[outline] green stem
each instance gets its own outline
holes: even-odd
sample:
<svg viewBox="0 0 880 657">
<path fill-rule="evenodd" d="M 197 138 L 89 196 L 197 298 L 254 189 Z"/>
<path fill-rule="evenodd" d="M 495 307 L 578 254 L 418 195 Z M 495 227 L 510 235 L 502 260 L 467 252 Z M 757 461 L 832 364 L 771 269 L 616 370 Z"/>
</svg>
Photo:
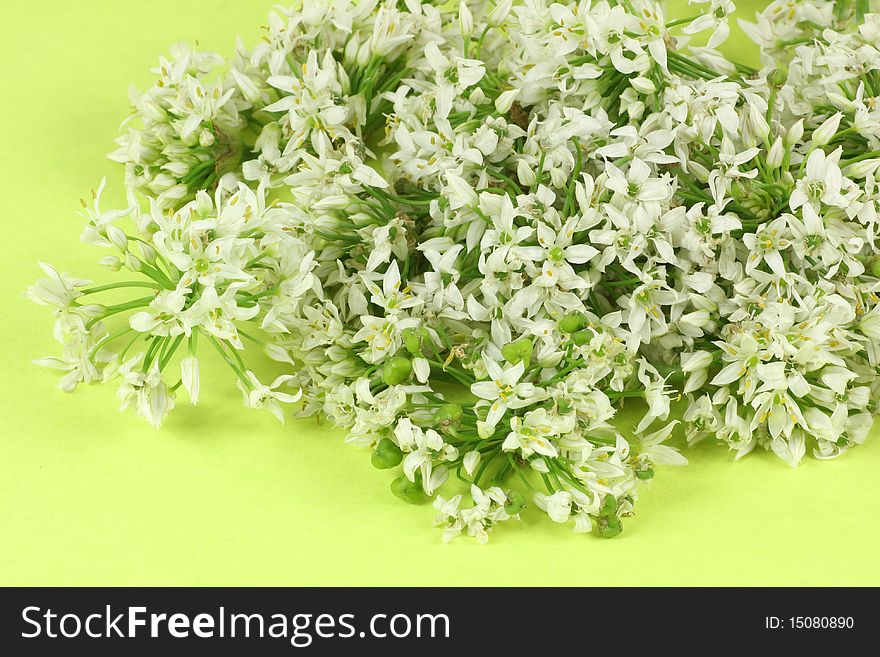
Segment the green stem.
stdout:
<svg viewBox="0 0 880 657">
<path fill-rule="evenodd" d="M 133 309 L 146 306 L 154 300 L 156 296 L 149 296 L 124 303 L 106 307 L 105 311 L 101 316 L 91 319 L 86 325 L 86 329 L 91 329 L 94 324 L 113 315 Z"/>
<path fill-rule="evenodd" d="M 79 292 L 84 295 L 92 294 L 119 288 L 147 288 L 160 290 L 165 288 L 154 282 L 140 281 L 125 281 L 98 286 L 84 289 Z"/>
</svg>

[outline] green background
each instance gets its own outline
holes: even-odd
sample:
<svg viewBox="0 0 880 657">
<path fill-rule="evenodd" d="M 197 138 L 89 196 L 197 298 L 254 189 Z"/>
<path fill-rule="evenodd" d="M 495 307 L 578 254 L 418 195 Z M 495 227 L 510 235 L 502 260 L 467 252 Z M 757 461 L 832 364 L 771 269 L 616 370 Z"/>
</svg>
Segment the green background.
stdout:
<svg viewBox="0 0 880 657">
<path fill-rule="evenodd" d="M 368 451 L 343 444 L 344 432 L 297 419 L 282 427 L 268 414 L 244 410 L 228 375 L 212 364 L 199 408 L 181 403 L 160 432 L 131 413 L 118 413 L 114 386 L 82 387 L 70 396 L 55 388 L 55 373 L 29 364 L 33 358 L 55 353 L 49 311 L 22 299 L 22 290 L 40 274 L 35 261 L 46 260 L 71 273 L 109 278 L 93 264 L 104 252 L 80 244 L 79 199 L 108 175 L 108 203 L 121 201 L 121 168 L 105 159 L 120 120 L 128 114 L 127 85 L 148 86 L 157 56 L 175 41 L 199 39 L 201 46 L 229 54 L 237 33 L 253 44 L 271 3 L 181 0 L 52 2 L 6 3 L 0 46 L 2 68 L 0 208 L 3 223 L 0 464 L 0 583 L 26 585 L 370 585 L 525 585 L 880 584 L 880 496 L 877 485 L 880 445 L 878 438 L 832 462 L 807 461 L 794 471 L 766 452 L 732 463 L 725 449 L 707 444 L 689 452 L 690 467 L 661 469 L 643 493 L 623 536 L 611 541 L 576 534 L 536 513 L 495 533 L 486 547 L 463 537 L 446 546 L 431 525 L 433 510 L 399 503 L 388 491 L 389 474 L 371 468 Z M 727 46 L 755 56 L 738 30 Z M 763 4 L 743 3 L 742 16 Z M 689 15 L 678 2 L 676 16 Z"/>
</svg>

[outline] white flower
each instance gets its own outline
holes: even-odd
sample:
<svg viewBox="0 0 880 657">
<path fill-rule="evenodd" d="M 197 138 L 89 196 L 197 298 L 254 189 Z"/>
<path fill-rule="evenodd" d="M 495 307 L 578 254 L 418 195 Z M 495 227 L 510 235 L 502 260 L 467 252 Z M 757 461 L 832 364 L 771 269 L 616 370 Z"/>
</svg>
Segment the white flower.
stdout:
<svg viewBox="0 0 880 657">
<path fill-rule="evenodd" d="M 651 168 L 640 159 L 634 158 L 630 163 L 626 174 L 609 162 L 606 172 L 608 177 L 606 186 L 624 198 L 632 201 L 653 202 L 664 200 L 669 197 L 672 191 L 669 181 L 661 178 L 651 178 Z"/>
<path fill-rule="evenodd" d="M 443 541 L 448 542 L 465 530 L 481 544 L 488 542 L 488 533 L 496 524 L 512 518 L 505 510 L 506 495 L 499 487 L 491 487 L 485 491 L 472 484 L 470 492 L 474 505 L 469 508 L 460 508 L 463 495 L 457 495 L 448 500 L 438 495 L 433 505 L 437 512 L 434 524 L 444 527 Z"/>
<path fill-rule="evenodd" d="M 760 226 L 757 232 L 753 234 L 747 234 L 742 238 L 745 245 L 751 252 L 746 265 L 746 272 L 751 273 L 764 261 L 772 271 L 778 278 L 785 278 L 787 271 L 781 252 L 787 250 L 791 244 L 788 234 L 788 227 L 784 218 L 780 217 L 768 224 Z"/>
<path fill-rule="evenodd" d="M 57 308 L 62 310 L 72 307 L 76 299 L 81 297 L 82 293 L 79 289 L 90 284 L 91 280 L 75 278 L 59 272 L 51 265 L 41 262 L 40 266 L 47 275 L 47 278 L 41 278 L 33 285 L 27 288 L 26 296 L 37 303 Z"/>
<path fill-rule="evenodd" d="M 484 353 L 482 359 L 490 380 L 486 381 L 479 381 L 471 385 L 470 389 L 472 393 L 488 404 L 489 408 L 485 421 L 485 430 L 491 433 L 508 408 L 515 409 L 530 405 L 546 397 L 546 392 L 530 383 L 520 381 L 525 371 L 525 366 L 522 361 L 503 369 L 499 363 Z"/>
<path fill-rule="evenodd" d="M 119 372 L 123 380 L 118 390 L 118 397 L 120 401 L 120 410 L 124 410 L 133 404 L 139 415 L 145 418 L 155 427 L 159 427 L 167 413 L 174 408 L 174 397 L 162 379 L 158 363 L 154 362 L 145 372 L 141 366 L 145 354 L 140 354 L 119 365 Z"/>
<path fill-rule="evenodd" d="M 831 155 L 827 155 L 821 148 L 812 151 L 806 161 L 805 175 L 797 181 L 789 199 L 789 206 L 792 210 L 796 210 L 806 203 L 818 204 L 820 202 L 830 206 L 845 207 L 847 200 L 842 194 L 843 186 L 843 177 L 838 164 L 842 151 L 838 148 Z"/>
<path fill-rule="evenodd" d="M 639 441 L 639 453 L 643 455 L 655 463 L 663 465 L 674 465 L 679 466 L 688 464 L 687 459 L 676 450 L 670 446 L 660 444 L 670 436 L 674 428 L 678 424 L 678 420 L 671 422 L 661 429 L 657 431 L 642 437 Z"/>
<path fill-rule="evenodd" d="M 559 455 L 553 439 L 573 431 L 575 424 L 575 414 L 560 416 L 551 415 L 544 407 L 526 413 L 523 417 L 515 416 L 510 421 L 511 430 L 501 447 L 506 451 L 520 451 L 523 456 L 527 458 L 535 453 L 554 458 Z"/>
<path fill-rule="evenodd" d="M 276 390 L 295 378 L 291 375 L 283 375 L 278 377 L 269 385 L 262 384 L 253 372 L 247 371 L 245 375 L 248 381 L 247 385 L 240 380 L 238 384 L 243 393 L 244 403 L 246 407 L 257 409 L 266 408 L 283 424 L 285 417 L 280 403 L 290 404 L 299 401 L 302 396 L 302 390 L 297 390 L 293 395 Z"/>
<path fill-rule="evenodd" d="M 538 506 L 547 513 L 551 520 L 558 523 L 564 523 L 568 521 L 571 515 L 573 499 L 571 493 L 567 491 L 557 491 L 551 495 L 535 494 L 535 501 Z"/>
<path fill-rule="evenodd" d="M 199 400 L 200 388 L 200 367 L 198 358 L 194 356 L 187 356 L 180 362 L 181 372 L 181 381 L 184 388 L 187 392 L 193 405 L 197 405 Z"/>
<path fill-rule="evenodd" d="M 424 430 L 414 424 L 407 418 L 401 418 L 395 427 L 394 432 L 395 441 L 404 452 L 408 452 L 403 462 L 402 468 L 404 473 L 409 480 L 415 482 L 418 471 L 424 491 L 430 495 L 446 481 L 447 473 L 444 467 L 434 467 L 441 462 L 455 460 L 458 456 L 458 451 L 455 447 L 445 443 L 441 435 L 432 429 Z"/>
</svg>

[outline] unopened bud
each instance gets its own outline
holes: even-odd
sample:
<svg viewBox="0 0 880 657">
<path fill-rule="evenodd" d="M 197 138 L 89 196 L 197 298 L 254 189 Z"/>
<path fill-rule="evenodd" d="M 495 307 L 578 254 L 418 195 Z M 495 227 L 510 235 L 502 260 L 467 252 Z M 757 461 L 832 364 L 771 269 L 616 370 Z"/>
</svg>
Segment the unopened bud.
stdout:
<svg viewBox="0 0 880 657">
<path fill-rule="evenodd" d="M 597 523 L 600 535 L 605 538 L 612 538 L 618 535 L 622 532 L 622 524 L 620 520 L 617 516 L 611 515 L 613 516 L 603 516 L 598 519 Z"/>
<path fill-rule="evenodd" d="M 371 462 L 373 466 L 379 469 L 389 469 L 395 467 L 401 463 L 403 456 L 402 452 L 398 446 L 389 438 L 383 438 L 376 446 L 371 456 Z"/>
<path fill-rule="evenodd" d="M 391 482 L 391 490 L 394 495 L 406 502 L 412 504 L 418 504 L 423 502 L 428 498 L 419 482 L 411 482 L 403 474 Z"/>
<path fill-rule="evenodd" d="M 573 342 L 577 345 L 581 346 L 588 343 L 592 339 L 593 335 L 589 330 L 582 330 L 575 333 L 572 337 Z"/>
<path fill-rule="evenodd" d="M 533 350 L 533 346 L 531 340 L 527 338 L 521 338 L 504 346 L 501 350 L 502 354 L 507 361 L 514 364 L 522 361 L 527 367 L 530 362 Z"/>
<path fill-rule="evenodd" d="M 649 467 L 644 469 L 638 470 L 636 471 L 636 475 L 639 480 L 648 480 L 652 479 L 654 475 L 654 470 Z"/>
<path fill-rule="evenodd" d="M 489 14 L 487 20 L 487 24 L 492 27 L 498 27 L 504 23 L 510 13 L 512 6 L 512 0 L 501 0 L 492 10 Z"/>
<path fill-rule="evenodd" d="M 461 0 L 459 8 L 459 24 L 461 33 L 463 37 L 468 37 L 473 33 L 474 27 L 474 21 L 473 16 L 465 0 Z"/>
<path fill-rule="evenodd" d="M 442 431 L 456 428 L 459 424 L 463 414 L 463 409 L 459 404 L 449 403 L 438 408 L 434 415 L 434 419 L 438 428 Z"/>
<path fill-rule="evenodd" d="M 401 383 L 407 379 L 412 371 L 412 364 L 410 360 L 402 356 L 395 356 L 384 364 L 382 370 L 382 378 L 385 383 L 390 386 L 397 385 Z"/>
<path fill-rule="evenodd" d="M 778 169 L 782 164 L 784 159 L 785 151 L 781 137 L 777 137 L 767 154 L 766 162 L 770 169 Z"/>
<path fill-rule="evenodd" d="M 812 140 L 813 146 L 823 146 L 829 143 L 837 133 L 842 116 L 842 112 L 837 112 L 821 124 L 812 134 Z"/>
<path fill-rule="evenodd" d="M 505 511 L 508 515 L 513 516 L 521 512 L 526 505 L 525 497 L 519 491 L 513 490 L 507 491 L 507 503 L 504 508 Z"/>
<path fill-rule="evenodd" d="M 565 333 L 575 333 L 583 329 L 586 324 L 586 316 L 582 313 L 578 312 L 574 312 L 566 315 L 559 323 L 559 330 Z"/>
<path fill-rule="evenodd" d="M 537 176 L 532 169 L 524 159 L 520 159 L 517 165 L 517 178 L 522 185 L 529 186 L 534 185 L 537 180 Z"/>
<path fill-rule="evenodd" d="M 408 328 L 403 331 L 402 335 L 404 346 L 409 353 L 415 355 L 422 352 L 425 333 L 424 329 L 414 328 Z"/>
<path fill-rule="evenodd" d="M 642 76 L 640 76 L 630 79 L 630 84 L 637 92 L 644 94 L 653 94 L 656 90 L 656 86 L 651 80 Z"/>
<path fill-rule="evenodd" d="M 789 128 L 785 138 L 786 145 L 790 147 L 799 143 L 803 137 L 804 133 L 804 126 L 803 119 L 800 119 Z"/>
</svg>

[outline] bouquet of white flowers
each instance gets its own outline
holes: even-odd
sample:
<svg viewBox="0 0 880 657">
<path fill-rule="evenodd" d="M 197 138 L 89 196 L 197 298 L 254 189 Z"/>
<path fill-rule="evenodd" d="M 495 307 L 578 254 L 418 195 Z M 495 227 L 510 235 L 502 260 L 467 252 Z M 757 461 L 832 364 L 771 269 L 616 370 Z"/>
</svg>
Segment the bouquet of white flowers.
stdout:
<svg viewBox="0 0 880 657">
<path fill-rule="evenodd" d="M 680 423 L 688 444 L 714 436 L 741 457 L 759 445 L 795 466 L 809 447 L 817 458 L 832 458 L 867 438 L 880 391 L 880 260 L 874 250 L 880 200 L 880 12 L 880 0 L 776 0 L 744 30 L 761 48 L 760 70 L 731 61 L 715 49 L 727 36 L 732 0 L 697 0 L 692 17 L 669 21 L 654 0 L 463 0 L 459 6 L 416 0 L 306 0 L 271 14 L 264 38 L 252 51 L 239 44 L 232 60 L 177 45 L 156 69 L 156 86 L 131 98 L 135 108 L 111 157 L 125 165 L 128 207 L 108 212 L 85 202 L 85 241 L 108 251 L 100 263 L 127 276 L 98 286 L 42 265 L 47 275 L 28 290 L 31 299 L 54 308 L 61 355 L 38 362 L 63 370 L 62 389 L 71 391 L 81 382 L 118 382 L 120 401 L 158 426 L 181 394 L 198 403 L 200 359 L 214 351 L 228 365 L 248 407 L 266 408 L 283 420 L 285 404 L 301 403 L 300 415 L 319 415 L 348 430 L 349 441 L 370 447 L 375 467 L 400 471 L 390 485 L 397 497 L 416 503 L 432 496 L 445 539 L 465 532 L 484 542 L 490 529 L 533 503 L 557 522 L 614 537 L 633 508 L 639 482 L 653 478 L 654 465 L 687 462 L 666 440 Z M 254 350 L 264 350 L 288 371 L 267 385 L 247 364 Z M 130 288 L 131 300 L 106 306 L 100 292 Z M 626 431 L 619 416 L 625 400 L 638 415 Z"/>
</svg>

